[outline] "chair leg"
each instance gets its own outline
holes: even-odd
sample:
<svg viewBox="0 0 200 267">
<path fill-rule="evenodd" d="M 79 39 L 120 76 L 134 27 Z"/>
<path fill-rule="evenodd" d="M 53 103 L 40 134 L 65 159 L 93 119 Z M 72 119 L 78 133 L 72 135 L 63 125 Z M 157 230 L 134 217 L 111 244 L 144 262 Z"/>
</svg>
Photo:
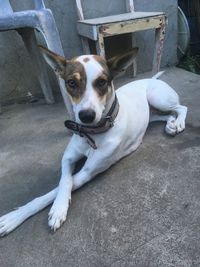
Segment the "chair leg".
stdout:
<svg viewBox="0 0 200 267">
<path fill-rule="evenodd" d="M 155 32 L 155 44 L 153 60 L 153 64 L 152 73 L 155 74 L 160 70 L 161 59 L 163 47 L 165 32 L 165 21 L 162 22 L 161 28 L 157 28 Z"/>
<path fill-rule="evenodd" d="M 39 30 L 42 34 L 46 42 L 48 49 L 49 49 L 60 55 L 64 57 L 64 54 L 60 38 L 52 12 L 48 9 L 44 9 L 46 10 L 41 10 L 42 14 L 39 19 L 40 19 L 40 28 Z M 74 115 L 71 102 L 67 93 L 64 80 L 58 77 L 57 78 L 62 96 L 64 101 L 65 106 L 68 112 L 70 119 L 74 120 Z"/>
<path fill-rule="evenodd" d="M 138 60 L 134 59 L 132 67 L 132 73 L 133 77 L 136 77 L 137 73 L 137 61 Z M 133 33 L 131 37 L 132 47 L 136 47 L 136 41 Z"/>
<path fill-rule="evenodd" d="M 104 38 L 102 34 L 98 34 L 98 40 L 96 42 L 96 46 L 97 54 L 105 58 L 106 57 L 105 53 L 105 49 Z"/>
<path fill-rule="evenodd" d="M 46 67 L 45 66 L 43 60 L 40 56 L 40 53 L 38 48 L 35 34 L 34 29 L 30 29 L 25 28 L 17 30 L 19 34 L 20 34 L 27 49 L 29 53 L 36 74 L 42 89 L 45 99 L 47 104 L 51 104 L 55 102 L 54 99 L 52 92 L 51 86 L 49 82 L 49 79 Z"/>
<path fill-rule="evenodd" d="M 84 37 L 81 37 L 82 46 L 84 54 L 91 54 L 90 48 L 89 45 L 88 39 Z"/>
<path fill-rule="evenodd" d="M 136 77 L 137 73 L 137 61 L 138 60 L 134 59 L 133 64 L 133 77 Z"/>
</svg>

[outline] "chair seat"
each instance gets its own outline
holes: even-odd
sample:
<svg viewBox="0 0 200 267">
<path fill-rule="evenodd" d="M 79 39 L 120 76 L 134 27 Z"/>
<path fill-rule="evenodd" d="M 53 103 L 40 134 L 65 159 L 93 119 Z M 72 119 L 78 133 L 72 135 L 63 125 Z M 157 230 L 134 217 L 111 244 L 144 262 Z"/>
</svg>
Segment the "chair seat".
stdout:
<svg viewBox="0 0 200 267">
<path fill-rule="evenodd" d="M 165 15 L 163 12 L 133 12 L 131 13 L 127 13 L 116 15 L 104 17 L 82 20 L 78 21 L 77 26 L 78 33 L 83 36 L 96 41 L 98 38 L 98 32 L 100 32 L 104 37 L 127 33 L 150 29 L 155 28 L 153 29 L 159 28 Z"/>
<path fill-rule="evenodd" d="M 115 15 L 103 17 L 97 18 L 89 19 L 78 21 L 78 23 L 80 23 L 92 25 L 94 26 L 112 23 L 116 23 L 119 22 L 132 20 L 139 19 L 143 19 L 157 16 L 164 15 L 164 13 L 162 12 L 134 12 L 132 13 L 126 13 Z"/>
</svg>

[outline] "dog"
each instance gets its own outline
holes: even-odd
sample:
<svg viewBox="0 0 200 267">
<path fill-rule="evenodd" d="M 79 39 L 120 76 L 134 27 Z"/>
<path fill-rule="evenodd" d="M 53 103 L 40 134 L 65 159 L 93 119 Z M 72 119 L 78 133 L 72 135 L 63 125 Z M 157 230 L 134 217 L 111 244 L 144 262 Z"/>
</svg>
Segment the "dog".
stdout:
<svg viewBox="0 0 200 267">
<path fill-rule="evenodd" d="M 138 48 L 133 48 L 127 52 L 114 57 L 108 60 L 96 55 L 84 55 L 68 60 L 41 46 L 40 47 L 41 52 L 47 62 L 53 69 L 58 76 L 64 79 L 66 86 L 66 90 L 71 101 L 74 115 L 74 121 L 69 120 L 65 122 L 66 127 L 74 133 L 71 138 L 62 158 L 62 169 L 61 178 L 58 187 L 43 196 L 37 198 L 25 205 L 1 217 L 0 218 L 0 235 L 3 236 L 12 231 L 28 218 L 46 207 L 53 202 L 52 206 L 49 213 L 48 223 L 51 229 L 55 231 L 63 224 L 66 218 L 72 191 L 78 189 L 98 174 L 104 171 L 119 160 L 137 149 L 141 143 L 149 122 L 154 121 L 166 121 L 165 132 L 170 135 L 174 135 L 182 132 L 185 128 L 185 122 L 187 111 L 187 107 L 180 104 L 178 95 L 169 85 L 162 81 L 157 79 L 161 74 L 160 72 L 152 78 L 139 80 L 131 82 L 121 87 L 115 91 L 113 84 L 113 78 L 123 73 L 132 63 L 138 51 Z M 74 164 L 85 155 L 87 159 L 79 172 L 73 175 Z M 152 109 L 165 113 L 160 116 L 159 112 L 151 113 Z"/>
</svg>

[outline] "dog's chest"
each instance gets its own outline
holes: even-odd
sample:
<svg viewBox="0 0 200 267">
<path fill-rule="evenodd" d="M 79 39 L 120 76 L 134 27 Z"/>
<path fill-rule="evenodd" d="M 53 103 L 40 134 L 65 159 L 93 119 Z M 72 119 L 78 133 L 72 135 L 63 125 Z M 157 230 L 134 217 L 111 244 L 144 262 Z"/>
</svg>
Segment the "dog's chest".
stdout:
<svg viewBox="0 0 200 267">
<path fill-rule="evenodd" d="M 140 143 L 146 131 L 148 125 L 149 119 L 149 107 L 146 96 L 146 92 L 142 87 L 137 90 L 134 88 L 130 88 L 127 86 L 117 90 L 117 95 L 119 103 L 119 112 L 114 122 L 114 126 L 104 133 L 91 135 L 95 142 L 98 150 L 95 150 L 89 146 L 86 139 L 81 137 L 77 136 L 77 144 L 86 157 L 92 154 L 96 151 L 103 149 L 115 149 L 116 153 L 117 154 L 112 157 L 116 156 L 117 159 L 126 155 L 136 149 Z"/>
</svg>

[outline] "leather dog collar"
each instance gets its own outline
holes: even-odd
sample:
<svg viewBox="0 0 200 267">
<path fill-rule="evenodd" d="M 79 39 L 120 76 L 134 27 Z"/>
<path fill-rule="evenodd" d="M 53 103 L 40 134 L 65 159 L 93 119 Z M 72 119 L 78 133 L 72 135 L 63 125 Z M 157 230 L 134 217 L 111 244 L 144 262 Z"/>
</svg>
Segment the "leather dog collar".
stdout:
<svg viewBox="0 0 200 267">
<path fill-rule="evenodd" d="M 97 149 L 97 147 L 94 140 L 93 139 L 90 135 L 91 134 L 99 134 L 105 132 L 110 129 L 114 125 L 114 121 L 118 113 L 119 109 L 119 103 L 116 95 L 115 94 L 115 98 L 110 109 L 105 117 L 100 120 L 97 125 L 93 126 L 88 126 L 79 124 L 71 120 L 66 120 L 64 123 L 65 127 L 72 131 L 74 133 L 82 137 L 86 138 L 86 139 L 88 143 L 93 149 Z"/>
</svg>

